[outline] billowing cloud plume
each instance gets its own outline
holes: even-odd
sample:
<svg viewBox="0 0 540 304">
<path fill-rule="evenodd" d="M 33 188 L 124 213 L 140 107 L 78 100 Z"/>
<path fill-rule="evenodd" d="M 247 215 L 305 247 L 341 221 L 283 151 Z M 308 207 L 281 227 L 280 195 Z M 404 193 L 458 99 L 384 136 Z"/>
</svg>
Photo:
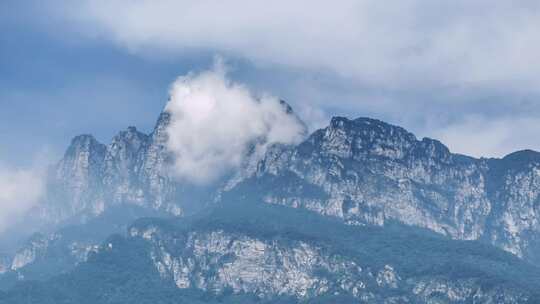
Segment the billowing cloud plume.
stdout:
<svg viewBox="0 0 540 304">
<path fill-rule="evenodd" d="M 42 172 L 40 170 L 26 169 L 13 169 L 0 166 L 0 233 L 16 221 L 38 202 L 43 195 L 45 186 Z"/>
<path fill-rule="evenodd" d="M 287 107 L 274 97 L 265 95 L 257 97 L 244 86 L 228 80 L 223 65 L 217 63 L 213 70 L 182 76 L 175 81 L 170 90 L 170 100 L 164 109 L 171 114 L 171 122 L 167 130 L 169 136 L 168 147 L 175 157 L 175 173 L 181 178 L 194 183 L 205 183 L 213 181 L 232 168 L 239 166 L 248 153 L 261 153 L 269 143 L 295 143 L 302 139 L 304 132 L 304 126 L 295 115 L 287 112 Z"/>
</svg>

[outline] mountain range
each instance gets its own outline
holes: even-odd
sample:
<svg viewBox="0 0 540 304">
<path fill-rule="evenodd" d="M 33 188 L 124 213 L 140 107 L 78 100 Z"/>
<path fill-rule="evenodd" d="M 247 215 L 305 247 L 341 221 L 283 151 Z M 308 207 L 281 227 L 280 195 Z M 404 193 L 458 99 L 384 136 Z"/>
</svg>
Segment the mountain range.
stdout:
<svg viewBox="0 0 540 304">
<path fill-rule="evenodd" d="M 241 165 L 210 185 L 198 185 L 176 179 L 171 169 L 175 157 L 167 150 L 168 130 L 172 115 L 163 111 L 150 135 L 131 127 L 117 134 L 107 146 L 90 135 L 80 135 L 73 139 L 64 156 L 48 173 L 46 199 L 28 213 L 27 220 L 36 223 L 41 232 L 31 235 L 14 250 L 0 256 L 0 303 L 375 303 L 540 303 L 540 153 L 528 150 L 515 152 L 502 158 L 476 158 L 453 153 L 441 142 L 428 138 L 419 139 L 405 129 L 375 119 L 334 117 L 326 127 L 307 134 L 301 143 L 292 145 L 270 144 L 263 155 L 248 151 Z M 288 105 L 282 102 L 290 116 L 294 114 Z"/>
</svg>

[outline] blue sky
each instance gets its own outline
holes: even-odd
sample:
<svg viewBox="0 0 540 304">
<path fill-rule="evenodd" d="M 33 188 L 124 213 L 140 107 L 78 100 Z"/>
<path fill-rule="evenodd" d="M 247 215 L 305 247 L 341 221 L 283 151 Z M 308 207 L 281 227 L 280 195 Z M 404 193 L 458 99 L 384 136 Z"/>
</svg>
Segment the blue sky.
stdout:
<svg viewBox="0 0 540 304">
<path fill-rule="evenodd" d="M 484 1 L 464 1 L 438 2 L 413 0 L 382 6 L 376 1 L 345 1 L 334 5 L 305 1 L 290 3 L 278 1 L 270 5 L 260 2 L 233 1 L 217 5 L 207 1 L 86 1 L 74 2 L 54 0 L 46 2 L 6 0 L 0 4 L 0 163 L 27 167 L 44 155 L 52 161 L 58 159 L 74 135 L 90 132 L 105 144 L 120 130 L 132 125 L 148 133 L 166 103 L 169 87 L 176 77 L 209 68 L 216 54 L 228 61 L 231 78 L 258 92 L 266 92 L 289 101 L 312 128 L 321 127 L 331 115 L 371 116 L 404 126 L 418 135 L 441 139 L 454 151 L 481 156 L 501 156 L 514 150 L 526 148 L 540 149 L 537 131 L 540 127 L 540 69 L 539 10 L 534 1 L 522 1 L 509 5 Z"/>
<path fill-rule="evenodd" d="M 151 130 L 157 116 L 165 104 L 168 86 L 178 74 L 208 64 L 210 56 L 194 56 L 172 62 L 164 62 L 133 55 L 113 45 L 98 41 L 82 42 L 64 38 L 50 32 L 59 28 L 43 28 L 29 17 L 17 19 L 3 18 L 14 11 L 2 10 L 0 21 L 3 33 L 0 37 L 0 132 L 2 139 L 0 158 L 4 163 L 31 164 L 39 153 L 46 153 L 55 158 L 61 154 L 73 136 L 83 133 L 91 133 L 104 142 L 108 142 L 114 134 L 130 125 L 134 125 L 145 131 Z"/>
</svg>

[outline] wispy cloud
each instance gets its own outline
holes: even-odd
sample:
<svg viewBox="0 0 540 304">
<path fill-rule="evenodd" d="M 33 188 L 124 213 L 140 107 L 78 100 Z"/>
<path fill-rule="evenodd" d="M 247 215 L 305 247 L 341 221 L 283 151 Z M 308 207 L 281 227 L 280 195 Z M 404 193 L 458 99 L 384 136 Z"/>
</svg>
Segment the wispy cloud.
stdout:
<svg viewBox="0 0 540 304">
<path fill-rule="evenodd" d="M 536 137 L 540 128 L 540 118 L 530 117 L 508 118 L 492 118 L 475 115 L 469 115 L 454 123 L 436 130 L 432 133 L 435 137 L 440 139 L 448 145 L 453 152 L 481 157 L 497 156 L 501 157 L 510 152 L 508 147 L 512 147 L 513 150 L 531 149 L 536 149 L 540 150 L 540 145 L 536 142 L 531 142 L 531 139 Z"/>
<path fill-rule="evenodd" d="M 44 171 L 37 169 L 30 169 L 10 168 L 0 165 L 0 232 L 8 228 L 10 224 L 14 223 L 37 203 L 38 203 L 43 196 L 45 191 Z"/>
</svg>

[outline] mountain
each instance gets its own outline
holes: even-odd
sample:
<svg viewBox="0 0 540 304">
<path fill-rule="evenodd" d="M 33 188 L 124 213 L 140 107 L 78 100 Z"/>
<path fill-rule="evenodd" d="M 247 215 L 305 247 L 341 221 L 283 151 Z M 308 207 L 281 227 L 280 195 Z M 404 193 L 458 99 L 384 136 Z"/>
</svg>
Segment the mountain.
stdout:
<svg viewBox="0 0 540 304">
<path fill-rule="evenodd" d="M 48 195 L 45 203 L 33 211 L 34 220 L 47 224 L 60 225 L 67 222 L 83 222 L 87 219 L 97 216 L 112 206 L 124 204 L 137 206 L 166 212 L 176 216 L 195 213 L 214 200 L 220 186 L 228 177 L 208 185 L 198 185 L 178 181 L 170 171 L 174 162 L 173 155 L 167 151 L 168 129 L 172 116 L 167 112 L 163 112 L 159 117 L 153 131 L 148 135 L 138 131 L 135 127 L 130 127 L 125 131 L 119 132 L 108 145 L 100 144 L 92 135 L 81 135 L 74 138 L 60 162 L 55 166 L 49 179 Z M 280 105 L 285 113 L 294 117 L 301 125 L 305 127 L 287 103 L 280 100 Z M 257 161 L 256 154 L 252 148 L 245 157 L 249 161 Z M 265 142 L 267 138 L 258 138 L 255 143 Z"/>
<path fill-rule="evenodd" d="M 277 145 L 268 151 L 255 170 L 239 173 L 244 179 L 228 186 L 227 193 L 241 197 L 249 194 L 253 199 L 298 208 L 304 208 L 325 215 L 340 218 L 352 225 L 383 225 L 389 221 L 397 221 L 404 224 L 425 228 L 455 239 L 484 241 L 538 264 L 540 260 L 540 248 L 538 238 L 540 234 L 540 153 L 532 151 L 519 151 L 500 159 L 479 159 L 451 153 L 448 148 L 438 141 L 427 138 L 420 140 L 402 128 L 373 119 L 363 118 L 352 120 L 335 116 L 328 127 L 316 131 L 302 143 L 296 146 Z"/>
<path fill-rule="evenodd" d="M 167 129 L 171 120 L 171 115 L 164 111 L 159 117 L 151 134 L 145 134 L 132 127 L 118 133 L 108 145 L 104 145 L 88 134 L 80 135 L 73 138 L 63 157 L 50 171 L 47 181 L 47 195 L 45 201 L 32 211 L 23 223 L 36 223 L 41 233 L 33 235 L 14 252 L 7 255 L 6 270 L 4 275 L 0 275 L 0 290 L 8 288 L 20 280 L 47 278 L 55 274 L 66 271 L 86 259 L 86 249 L 96 247 L 110 234 L 123 232 L 126 224 L 138 217 L 147 216 L 183 216 L 195 213 L 215 201 L 221 181 L 208 185 L 199 185 L 179 182 L 170 171 L 174 159 L 166 147 L 168 138 Z M 299 119 L 286 102 L 279 101 L 285 113 Z M 83 231 L 97 228 L 101 232 L 90 236 Z M 246 159 L 256 161 L 255 155 L 251 149 Z M 47 267 L 48 264 L 58 264 L 57 267 Z M 257 142 L 264 142 L 266 138 L 260 138 Z M 80 238 L 77 233 L 83 234 Z"/>
<path fill-rule="evenodd" d="M 384 227 L 347 225 L 340 221 L 299 209 L 246 201 L 241 203 L 225 202 L 212 210 L 196 216 L 166 220 L 151 218 L 139 219 L 128 229 L 128 236 L 112 236 L 84 263 L 76 267 L 74 271 L 45 282 L 28 282 L 20 284 L 0 297 L 0 303 L 310 303 L 537 303 L 540 284 L 540 269 L 524 262 L 512 255 L 489 245 L 468 241 L 453 241 L 429 231 L 395 223 Z"/>
<path fill-rule="evenodd" d="M 221 303 L 255 302 L 282 303 L 310 302 L 425 303 L 535 303 L 540 261 L 539 193 L 540 189 L 540 153 L 528 150 L 515 152 L 503 158 L 476 158 L 452 153 L 439 141 L 427 138 L 419 139 L 405 129 L 375 119 L 334 117 L 327 127 L 314 132 L 298 145 L 272 144 L 262 155 L 249 150 L 241 167 L 211 185 L 202 186 L 178 181 L 170 170 L 174 158 L 167 150 L 167 129 L 172 117 L 166 111 L 160 115 L 153 132 L 145 134 L 132 127 L 117 134 L 108 145 L 100 144 L 91 134 L 74 137 L 62 160 L 49 173 L 46 201 L 29 214 L 29 221 L 40 223 L 42 232 L 31 237 L 16 252 L 4 254 L 0 261 L 0 297 L 7 303 L 19 303 L 26 293 L 36 302 L 95 303 L 170 303 L 172 298 L 188 302 Z M 106 301 L 88 294 L 93 288 L 113 297 Z M 288 114 L 295 115 L 289 105 L 282 103 Z"/>
<path fill-rule="evenodd" d="M 166 151 L 165 145 L 167 140 L 166 128 L 170 118 L 169 114 L 163 113 L 159 118 L 153 132 L 149 135 L 141 133 L 134 127 L 130 127 L 125 131 L 118 133 L 107 146 L 100 143 L 90 135 L 83 135 L 75 137 L 72 141 L 63 158 L 55 168 L 55 174 L 49 178 L 50 186 L 47 201 L 39 209 L 34 211 L 38 219 L 47 223 L 61 223 L 65 221 L 72 222 L 76 219 L 80 222 L 100 214 L 113 205 L 130 204 L 168 212 L 175 215 L 181 215 L 184 211 L 182 207 L 182 186 L 174 182 L 167 173 L 167 165 L 171 158 Z"/>
<path fill-rule="evenodd" d="M 68 272 L 80 263 L 86 262 L 91 253 L 96 252 L 103 241 L 112 234 L 126 234 L 127 227 L 135 220 L 142 217 L 167 217 L 167 214 L 132 205 L 119 205 L 107 209 L 100 215 L 87 221 L 83 224 L 68 225 L 49 233 L 35 233 L 11 256 L 5 256 L 4 271 L 0 272 L 0 290 L 7 290 L 20 281 L 45 280 L 58 274 Z"/>
</svg>

